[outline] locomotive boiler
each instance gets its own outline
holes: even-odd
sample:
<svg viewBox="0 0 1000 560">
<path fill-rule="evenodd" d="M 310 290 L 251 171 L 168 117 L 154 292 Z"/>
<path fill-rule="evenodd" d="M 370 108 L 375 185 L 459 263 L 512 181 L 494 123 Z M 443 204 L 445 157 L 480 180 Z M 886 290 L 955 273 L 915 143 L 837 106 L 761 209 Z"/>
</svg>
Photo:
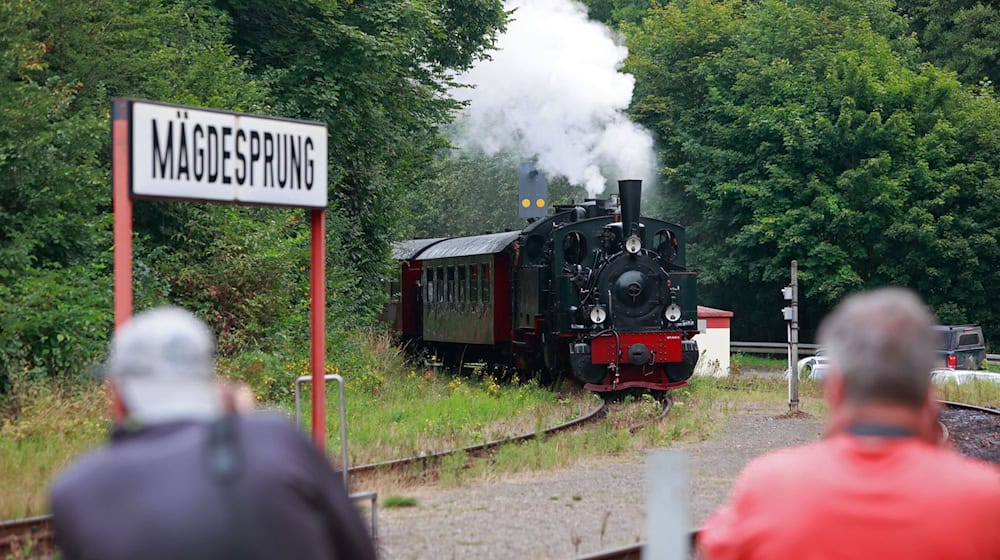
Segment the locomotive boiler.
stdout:
<svg viewBox="0 0 1000 560">
<path fill-rule="evenodd" d="M 388 314 L 401 336 L 429 347 L 453 364 L 480 361 L 525 375 L 538 374 L 549 380 L 570 374 L 594 392 L 607 393 L 636 388 L 659 391 L 682 387 L 693 373 L 699 351 L 692 337 L 697 333 L 696 274 L 686 269 L 684 227 L 641 215 L 641 181 L 619 181 L 619 196 L 608 199 L 589 199 L 580 204 L 553 207 L 554 212 L 518 231 L 478 236 L 404 241 L 394 246 L 394 256 L 399 263 L 399 277 L 393 284 Z"/>
</svg>

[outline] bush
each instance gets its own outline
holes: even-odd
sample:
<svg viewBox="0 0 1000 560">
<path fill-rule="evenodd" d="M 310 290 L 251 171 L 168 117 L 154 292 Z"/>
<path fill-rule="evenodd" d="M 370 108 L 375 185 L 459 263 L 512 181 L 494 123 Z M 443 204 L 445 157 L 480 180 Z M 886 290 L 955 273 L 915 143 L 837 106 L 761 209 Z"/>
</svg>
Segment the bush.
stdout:
<svg viewBox="0 0 1000 560">
<path fill-rule="evenodd" d="M 52 376 L 79 376 L 88 373 L 91 366 L 99 362 L 105 351 L 112 327 L 112 289 L 110 276 L 101 264 L 89 264 L 60 269 L 38 269 L 30 271 L 9 288 L 0 286 L 0 354 L 0 378 L 9 379 L 14 369 L 41 370 Z"/>
</svg>

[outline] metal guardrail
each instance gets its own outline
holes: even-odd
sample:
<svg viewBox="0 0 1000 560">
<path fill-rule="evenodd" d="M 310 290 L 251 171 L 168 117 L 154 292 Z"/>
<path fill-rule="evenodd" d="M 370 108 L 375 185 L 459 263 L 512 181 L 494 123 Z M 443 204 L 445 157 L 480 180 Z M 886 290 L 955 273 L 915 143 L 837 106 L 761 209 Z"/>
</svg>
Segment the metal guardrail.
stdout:
<svg viewBox="0 0 1000 560">
<path fill-rule="evenodd" d="M 769 354 L 786 354 L 788 347 L 788 343 L 782 342 L 762 342 L 730 341 L 730 352 Z M 800 357 L 801 356 L 813 355 L 821 346 L 817 344 L 808 344 L 798 343 Z M 986 360 L 992 364 L 1000 364 L 1000 354 L 986 354 Z"/>
<path fill-rule="evenodd" d="M 783 354 L 787 352 L 788 347 L 788 343 L 782 342 L 758 342 L 730 341 L 730 352 L 754 353 L 769 354 Z M 798 346 L 800 355 L 810 355 L 820 348 L 818 344 L 807 344 L 799 343 Z"/>
</svg>

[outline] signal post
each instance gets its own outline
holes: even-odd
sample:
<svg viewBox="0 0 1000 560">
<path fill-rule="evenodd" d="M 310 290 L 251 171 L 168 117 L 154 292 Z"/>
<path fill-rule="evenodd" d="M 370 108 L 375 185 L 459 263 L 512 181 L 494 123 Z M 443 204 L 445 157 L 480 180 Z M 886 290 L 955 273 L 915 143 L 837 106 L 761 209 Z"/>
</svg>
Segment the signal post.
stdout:
<svg viewBox="0 0 1000 560">
<path fill-rule="evenodd" d="M 797 260 L 791 260 L 791 283 L 781 290 L 783 298 L 791 304 L 783 308 L 782 313 L 787 325 L 788 340 L 789 384 L 788 390 L 789 400 L 789 411 L 795 413 L 799 411 L 799 381 L 797 369 L 798 355 L 798 333 L 799 329 L 798 316 Z"/>
</svg>

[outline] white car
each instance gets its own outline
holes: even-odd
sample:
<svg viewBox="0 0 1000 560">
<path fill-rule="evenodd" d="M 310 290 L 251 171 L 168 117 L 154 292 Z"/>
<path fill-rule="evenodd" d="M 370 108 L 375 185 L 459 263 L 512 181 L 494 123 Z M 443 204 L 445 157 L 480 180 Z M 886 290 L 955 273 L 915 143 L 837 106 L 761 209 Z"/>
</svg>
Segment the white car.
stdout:
<svg viewBox="0 0 1000 560">
<path fill-rule="evenodd" d="M 816 354 L 799 360 L 797 364 L 797 370 L 800 380 L 805 378 L 821 380 L 828 369 L 829 363 L 823 347 L 816 351 Z"/>
</svg>

